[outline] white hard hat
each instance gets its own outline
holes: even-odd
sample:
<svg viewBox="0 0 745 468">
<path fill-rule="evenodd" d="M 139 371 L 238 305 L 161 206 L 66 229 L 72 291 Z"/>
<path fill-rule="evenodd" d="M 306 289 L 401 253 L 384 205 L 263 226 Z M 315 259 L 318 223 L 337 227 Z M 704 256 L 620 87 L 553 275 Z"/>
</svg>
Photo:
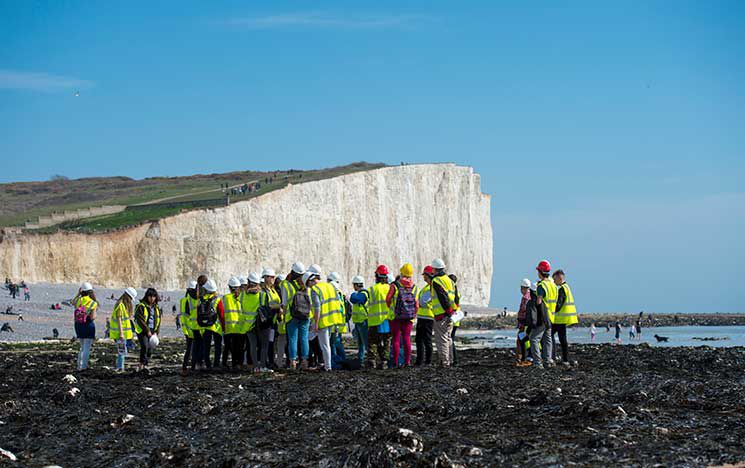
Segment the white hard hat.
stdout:
<svg viewBox="0 0 745 468">
<path fill-rule="evenodd" d="M 246 285 L 248 284 L 248 280 L 247 276 L 240 276 L 239 278 L 241 285 Z"/>
<path fill-rule="evenodd" d="M 92 285 L 88 282 L 84 282 L 81 286 L 81 291 L 92 291 L 93 289 Z"/>
<path fill-rule="evenodd" d="M 529 279 L 526 278 L 521 281 L 521 287 L 525 287 L 530 288 L 532 283 L 531 282 Z"/>
<path fill-rule="evenodd" d="M 311 272 L 317 275 L 321 275 L 322 273 L 321 267 L 317 264 L 311 264 L 308 268 L 309 269 L 307 271 Z"/>
<path fill-rule="evenodd" d="M 362 276 L 358 275 L 352 278 L 352 283 L 355 284 L 363 284 L 364 286 L 364 279 Z"/>
<path fill-rule="evenodd" d="M 389 285 L 395 281 L 395 275 L 391 273 L 390 272 L 387 276 L 387 281 Z"/>
<path fill-rule="evenodd" d="M 537 291 L 537 283 L 535 282 L 533 282 L 529 287 L 531 291 Z"/>
<path fill-rule="evenodd" d="M 446 266 L 443 260 L 439 258 L 435 258 L 432 262 L 432 267 L 437 270 L 446 268 Z"/>
<path fill-rule="evenodd" d="M 137 290 L 131 287 L 127 287 L 123 292 L 130 296 L 131 299 L 133 300 L 137 298 Z"/>
<path fill-rule="evenodd" d="M 276 275 L 275 271 L 271 268 L 264 268 L 261 275 L 262 277 L 269 276 L 276 277 Z"/>
<path fill-rule="evenodd" d="M 328 280 L 332 282 L 339 282 L 341 281 L 341 277 L 338 272 L 333 271 L 331 272 L 330 272 L 328 276 Z"/>
<path fill-rule="evenodd" d="M 248 282 L 251 283 L 256 284 L 260 284 L 261 282 L 261 278 L 258 273 L 255 272 L 251 272 L 248 277 Z"/>
<path fill-rule="evenodd" d="M 231 277 L 228 282 L 228 286 L 232 288 L 237 288 L 241 286 L 241 282 L 239 278 L 234 276 L 235 277 Z"/>
<path fill-rule="evenodd" d="M 286 279 L 286 275 L 282 274 L 280 274 L 277 276 L 277 280 L 281 281 L 280 282 L 285 280 Z"/>
<path fill-rule="evenodd" d="M 209 293 L 213 293 L 217 291 L 217 288 L 215 283 L 214 280 L 210 279 L 202 286 L 204 288 L 203 289 Z"/>
<path fill-rule="evenodd" d="M 310 271 L 308 271 L 303 274 L 302 279 L 304 285 L 307 285 L 307 283 L 309 280 L 317 275 Z"/>
<path fill-rule="evenodd" d="M 159 344 L 159 340 L 158 335 L 154 334 L 149 338 L 148 347 L 148 348 L 152 349 L 156 348 Z"/>
<path fill-rule="evenodd" d="M 190 280 L 187 285 L 187 289 L 196 289 L 198 284 L 196 280 Z"/>
<path fill-rule="evenodd" d="M 302 275 L 306 272 L 306 268 L 304 264 L 301 262 L 295 262 L 292 266 L 292 271 L 300 275 Z"/>
</svg>

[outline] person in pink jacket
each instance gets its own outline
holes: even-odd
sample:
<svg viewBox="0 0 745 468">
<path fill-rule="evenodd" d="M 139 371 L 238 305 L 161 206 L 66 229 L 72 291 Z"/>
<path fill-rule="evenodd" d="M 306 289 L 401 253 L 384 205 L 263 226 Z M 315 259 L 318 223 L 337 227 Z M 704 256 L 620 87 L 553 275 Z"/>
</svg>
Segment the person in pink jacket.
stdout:
<svg viewBox="0 0 745 468">
<path fill-rule="evenodd" d="M 387 306 L 393 311 L 394 319 L 390 321 L 392 336 L 392 345 L 393 367 L 398 367 L 401 342 L 403 340 L 404 354 L 404 367 L 410 366 L 411 356 L 411 331 L 418 309 L 418 289 L 413 280 L 413 266 L 407 262 L 401 267 L 398 279 L 392 284 L 386 299 Z"/>
</svg>

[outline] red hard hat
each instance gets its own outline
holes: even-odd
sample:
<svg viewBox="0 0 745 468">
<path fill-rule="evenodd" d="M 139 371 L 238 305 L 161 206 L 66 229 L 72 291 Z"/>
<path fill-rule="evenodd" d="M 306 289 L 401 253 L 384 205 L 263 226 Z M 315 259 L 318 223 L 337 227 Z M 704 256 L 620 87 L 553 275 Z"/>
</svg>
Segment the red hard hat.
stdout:
<svg viewBox="0 0 745 468">
<path fill-rule="evenodd" d="M 376 269 L 376 275 L 387 275 L 389 274 L 389 270 L 387 266 L 380 264 Z"/>
<path fill-rule="evenodd" d="M 428 265 L 424 268 L 423 273 L 424 274 L 428 274 L 426 275 L 433 276 L 434 274 L 434 270 L 432 266 L 430 265 Z"/>
<path fill-rule="evenodd" d="M 549 273 L 551 271 L 551 267 L 550 263 L 546 260 L 541 260 L 536 268 L 539 272 L 545 273 Z"/>
</svg>

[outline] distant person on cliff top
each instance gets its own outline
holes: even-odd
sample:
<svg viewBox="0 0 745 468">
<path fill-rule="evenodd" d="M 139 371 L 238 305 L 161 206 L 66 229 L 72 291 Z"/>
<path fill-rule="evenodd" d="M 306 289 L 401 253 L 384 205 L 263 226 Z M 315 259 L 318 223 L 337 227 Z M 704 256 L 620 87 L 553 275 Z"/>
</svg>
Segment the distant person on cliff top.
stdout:
<svg viewBox="0 0 745 468">
<path fill-rule="evenodd" d="M 518 330 L 516 342 L 516 346 L 517 366 L 523 366 L 530 365 L 527 359 L 527 345 L 529 333 L 530 331 L 527 325 L 527 320 L 526 316 L 527 310 L 527 304 L 530 299 L 530 293 L 531 281 L 526 278 L 521 281 L 520 287 L 521 299 L 517 314 L 517 326 Z"/>
<path fill-rule="evenodd" d="M 577 363 L 569 361 L 569 348 L 567 336 L 567 328 L 578 323 L 578 318 L 572 291 L 565 279 L 565 274 L 563 270 L 559 269 L 552 274 L 555 285 L 558 289 L 557 292 L 556 307 L 552 329 L 552 340 L 554 344 L 553 349 L 555 350 L 554 334 L 558 334 L 559 340 L 561 345 L 562 365 L 569 366 Z"/>
<path fill-rule="evenodd" d="M 75 306 L 74 315 L 74 326 L 76 335 L 80 342 L 80 349 L 78 359 L 77 368 L 81 371 L 87 369 L 92 345 L 95 339 L 95 321 L 98 304 L 92 285 L 86 282 L 81 285 L 78 292 L 71 302 Z"/>
<path fill-rule="evenodd" d="M 148 288 L 142 299 L 135 308 L 135 330 L 140 348 L 138 371 L 146 370 L 149 364 L 152 353 L 152 348 L 150 342 L 153 336 L 157 336 L 160 331 L 162 313 L 159 304 L 159 296 L 157 292 L 154 288 Z"/>
</svg>

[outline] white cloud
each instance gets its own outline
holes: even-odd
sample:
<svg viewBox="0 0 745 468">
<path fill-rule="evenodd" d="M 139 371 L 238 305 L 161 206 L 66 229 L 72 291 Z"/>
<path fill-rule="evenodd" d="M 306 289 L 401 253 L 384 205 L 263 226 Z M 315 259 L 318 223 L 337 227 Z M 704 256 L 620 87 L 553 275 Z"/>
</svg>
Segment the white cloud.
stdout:
<svg viewBox="0 0 745 468">
<path fill-rule="evenodd" d="M 408 26 L 425 18 L 423 16 L 411 15 L 365 16 L 337 16 L 311 12 L 285 14 L 251 17 L 240 17 L 232 18 L 219 22 L 225 25 L 251 29 L 266 29 L 298 27 L 357 29 L 375 29 L 401 27 Z"/>
<path fill-rule="evenodd" d="M 0 69 L 0 89 L 18 89 L 51 92 L 89 88 L 95 84 L 92 81 L 40 72 L 33 72 L 4 69 Z"/>
</svg>

